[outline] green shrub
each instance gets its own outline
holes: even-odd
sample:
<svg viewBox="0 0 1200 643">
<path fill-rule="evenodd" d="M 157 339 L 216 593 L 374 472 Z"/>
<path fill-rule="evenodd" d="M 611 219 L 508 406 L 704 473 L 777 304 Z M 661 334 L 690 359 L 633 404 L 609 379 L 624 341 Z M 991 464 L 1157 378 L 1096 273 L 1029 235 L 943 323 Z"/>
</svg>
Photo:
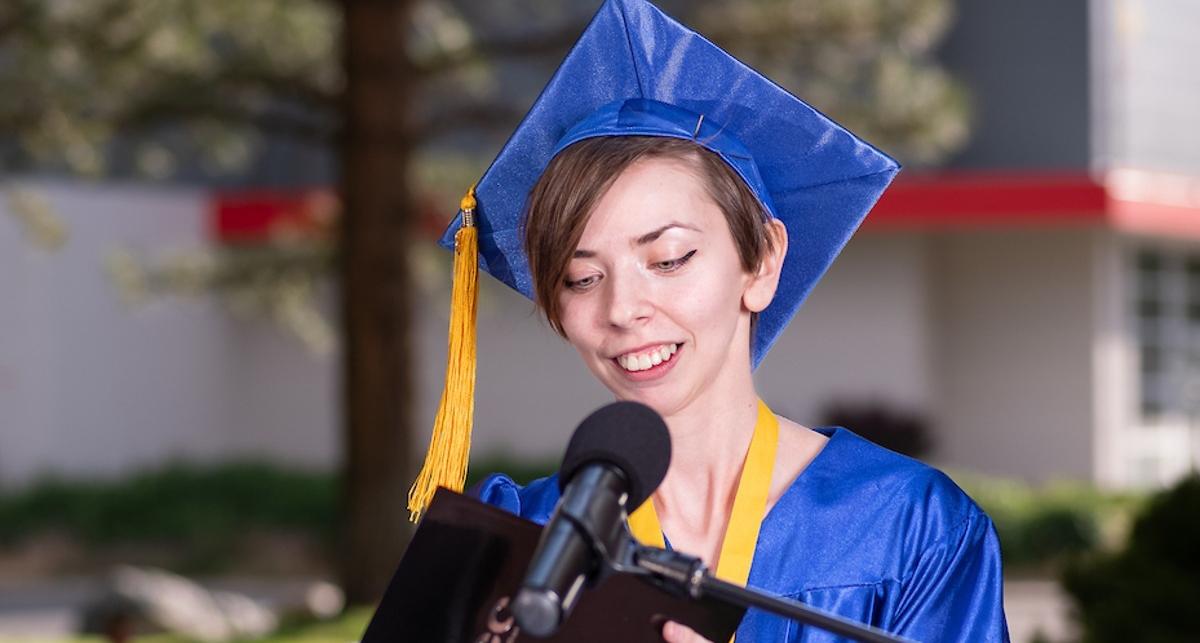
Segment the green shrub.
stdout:
<svg viewBox="0 0 1200 643">
<path fill-rule="evenodd" d="M 39 533 L 59 531 L 87 545 L 139 542 L 174 543 L 214 550 L 226 550 L 236 537 L 250 529 L 284 530 L 306 533 L 327 541 L 334 536 L 338 523 L 338 483 L 335 473 L 307 471 L 259 462 L 238 462 L 217 464 L 172 463 L 163 467 L 114 480 L 44 480 L 19 490 L 0 494 L 0 545 Z M 472 464 L 470 485 L 492 471 L 503 471 L 522 483 L 555 471 L 557 464 L 550 461 L 532 461 L 506 457 L 491 457 Z M 399 497 L 396 502 L 402 508 L 407 498 Z"/>
<path fill-rule="evenodd" d="M 66 533 L 87 544 L 146 541 L 202 542 L 227 539 L 252 527 L 298 529 L 326 536 L 335 523 L 336 483 L 331 475 L 286 469 L 266 464 L 245 462 L 213 465 L 175 464 L 122 479 L 103 481 L 46 480 L 19 491 L 0 496 L 0 542 L 7 542 L 37 532 L 54 531 Z"/>
<path fill-rule="evenodd" d="M 0 545 L 40 532 L 59 531 L 87 545 L 138 542 L 168 543 L 182 546 L 204 560 L 225 558 L 240 535 L 253 528 L 304 533 L 330 545 L 339 525 L 337 476 L 333 473 L 304 471 L 262 463 L 243 462 L 207 465 L 177 463 L 121 479 L 104 481 L 47 480 L 18 491 L 0 495 Z M 1137 497 L 1101 493 L 1084 485 L 1060 484 L 1039 488 L 1003 480 L 966 476 L 954 476 L 992 518 L 999 532 L 1006 570 L 1030 570 L 1042 573 L 1059 565 L 1065 558 L 1096 547 L 1111 548 L 1122 540 Z M 492 455 L 472 462 L 467 485 L 473 485 L 488 473 L 501 471 L 523 484 L 557 470 L 556 460 Z M 406 500 L 402 496 L 395 501 L 402 508 Z"/>
<path fill-rule="evenodd" d="M 558 470 L 559 462 L 550 458 L 542 459 L 532 459 L 515 457 L 510 455 L 494 454 L 471 463 L 466 487 L 468 489 L 489 474 L 497 472 L 508 474 L 516 483 L 527 484 L 536 479 L 550 475 Z"/>
<path fill-rule="evenodd" d="M 1138 496 L 1103 493 L 1089 486 L 1076 483 L 1058 483 L 1042 487 L 1036 487 L 1012 481 L 966 476 L 955 476 L 962 486 L 988 514 L 996 525 L 1006 571 L 1026 571 L 1042 573 L 1056 568 L 1075 555 L 1098 548 L 1112 548 L 1123 540 L 1130 514 L 1139 503 Z"/>
<path fill-rule="evenodd" d="M 1067 565 L 1062 584 L 1076 604 L 1085 643 L 1103 643 L 1120 641 L 1167 642 L 1200 640 L 1200 623 L 1195 612 L 1200 605 L 1200 477 L 1194 474 L 1170 489 L 1152 498 L 1134 524 L 1127 546 L 1116 552 L 1099 552 Z"/>
</svg>

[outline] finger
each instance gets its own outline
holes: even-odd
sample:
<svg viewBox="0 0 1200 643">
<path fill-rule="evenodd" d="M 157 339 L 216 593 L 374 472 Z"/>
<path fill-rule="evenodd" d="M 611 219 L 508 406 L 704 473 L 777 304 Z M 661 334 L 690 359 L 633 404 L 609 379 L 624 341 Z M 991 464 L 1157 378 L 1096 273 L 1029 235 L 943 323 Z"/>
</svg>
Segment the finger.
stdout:
<svg viewBox="0 0 1200 643">
<path fill-rule="evenodd" d="M 670 621 L 664 624 L 662 633 L 664 640 L 668 643 L 712 643 L 704 638 L 688 627 L 678 623 Z"/>
</svg>

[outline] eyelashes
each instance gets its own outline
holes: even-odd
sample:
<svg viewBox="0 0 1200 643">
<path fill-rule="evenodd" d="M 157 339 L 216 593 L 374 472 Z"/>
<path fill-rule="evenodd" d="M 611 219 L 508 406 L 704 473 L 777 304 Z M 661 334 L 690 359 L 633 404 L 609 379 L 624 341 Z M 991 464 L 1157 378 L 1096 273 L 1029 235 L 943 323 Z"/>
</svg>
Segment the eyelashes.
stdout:
<svg viewBox="0 0 1200 643">
<path fill-rule="evenodd" d="M 685 264 L 696 254 L 697 250 L 693 249 L 681 257 L 669 260 L 657 262 L 651 265 L 661 272 L 672 272 L 679 269 Z"/>
<path fill-rule="evenodd" d="M 694 249 L 677 258 L 656 262 L 649 264 L 650 268 L 660 273 L 671 273 L 680 269 L 692 259 L 698 250 Z M 585 292 L 599 282 L 602 276 L 598 274 L 592 274 L 576 280 L 564 279 L 563 284 L 566 289 L 576 292 Z"/>
<path fill-rule="evenodd" d="M 574 280 L 564 279 L 564 286 L 568 289 L 576 291 L 583 291 L 594 285 L 595 282 L 599 280 L 598 275 L 590 275 L 578 280 Z"/>
</svg>

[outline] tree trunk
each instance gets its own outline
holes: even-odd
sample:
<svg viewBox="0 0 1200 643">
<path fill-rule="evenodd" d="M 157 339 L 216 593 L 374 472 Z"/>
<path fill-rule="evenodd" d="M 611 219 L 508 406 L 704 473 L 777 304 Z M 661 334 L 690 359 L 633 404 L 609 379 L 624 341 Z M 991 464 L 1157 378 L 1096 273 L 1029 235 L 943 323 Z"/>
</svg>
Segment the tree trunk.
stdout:
<svg viewBox="0 0 1200 643">
<path fill-rule="evenodd" d="M 410 152 L 406 119 L 411 79 L 404 46 L 410 1 L 406 0 L 344 0 L 343 55 L 346 77 L 340 183 L 344 209 L 340 239 L 342 315 L 344 337 L 343 392 L 344 407 L 343 518 L 341 580 L 349 602 L 359 604 L 377 601 L 392 574 L 410 534 L 405 506 L 407 486 L 411 479 L 411 445 L 413 400 L 410 285 L 407 251 L 414 212 L 405 178 Z"/>
</svg>

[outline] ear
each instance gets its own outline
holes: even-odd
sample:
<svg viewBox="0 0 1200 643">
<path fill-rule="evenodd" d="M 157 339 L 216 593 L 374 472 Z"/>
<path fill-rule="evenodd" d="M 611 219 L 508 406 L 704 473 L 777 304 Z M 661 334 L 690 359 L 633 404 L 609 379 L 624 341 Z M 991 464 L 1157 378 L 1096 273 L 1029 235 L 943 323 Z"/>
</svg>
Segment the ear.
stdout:
<svg viewBox="0 0 1200 643">
<path fill-rule="evenodd" d="M 783 262 L 787 252 L 788 240 L 786 228 L 782 221 L 772 218 L 766 225 L 768 235 L 772 242 L 771 248 L 765 253 L 762 261 L 756 272 L 752 275 L 743 294 L 743 305 L 750 311 L 756 313 L 765 309 L 773 299 L 779 283 Z"/>
</svg>

